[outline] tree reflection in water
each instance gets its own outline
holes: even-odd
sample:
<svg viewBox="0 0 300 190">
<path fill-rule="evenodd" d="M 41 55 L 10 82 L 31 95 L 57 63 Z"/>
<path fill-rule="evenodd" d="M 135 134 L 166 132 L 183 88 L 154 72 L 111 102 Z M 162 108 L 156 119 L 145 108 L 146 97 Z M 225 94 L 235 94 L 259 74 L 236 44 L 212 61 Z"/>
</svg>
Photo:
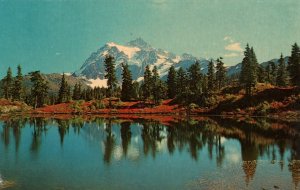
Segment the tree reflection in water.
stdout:
<svg viewBox="0 0 300 190">
<path fill-rule="evenodd" d="M 87 133 L 95 140 L 103 144 L 103 161 L 108 165 L 114 161 L 114 154 L 117 154 L 116 147 L 121 147 L 122 151 L 121 159 L 128 159 L 130 150 L 137 150 L 136 155 L 150 156 L 155 159 L 157 155 L 166 150 L 172 156 L 176 152 L 188 152 L 191 158 L 196 161 L 202 156 L 207 156 L 211 160 L 215 160 L 217 166 L 222 168 L 226 154 L 226 144 L 222 141 L 225 139 L 234 139 L 238 141 L 240 145 L 241 168 L 245 174 L 245 181 L 247 185 L 254 178 L 257 166 L 257 160 L 264 157 L 271 161 L 278 161 L 279 167 L 283 170 L 285 162 L 285 155 L 289 154 L 288 163 L 288 168 L 292 176 L 293 181 L 297 186 L 300 181 L 300 144 L 299 140 L 300 134 L 300 130 L 297 124 L 283 121 L 276 121 L 263 118 L 254 119 L 250 118 L 235 119 L 214 117 L 215 118 L 202 118 L 198 120 L 178 120 L 162 125 L 159 121 L 141 119 L 135 120 L 124 119 L 120 120 L 111 118 L 107 119 L 101 118 L 89 118 L 88 120 L 78 117 L 70 119 L 32 118 L 9 118 L 3 121 L 1 132 L 1 141 L 6 148 L 11 142 L 10 137 L 14 139 L 16 152 L 18 152 L 21 141 L 22 130 L 27 123 L 32 127 L 32 136 L 30 149 L 33 154 L 38 153 L 44 138 L 42 134 L 46 136 L 49 126 L 57 126 L 61 146 L 63 147 L 65 136 L 70 134 L 70 128 L 73 128 L 74 134 L 83 135 Z M 140 139 L 141 141 L 135 141 L 132 139 Z M 207 151 L 207 154 L 203 154 L 202 151 Z M 89 125 L 93 122 L 93 126 Z"/>
<path fill-rule="evenodd" d="M 131 132 L 130 127 L 131 123 L 128 121 L 124 122 L 122 122 L 121 125 L 121 130 L 120 128 L 121 134 L 122 144 L 122 148 L 125 156 L 127 156 L 128 148 L 129 145 L 131 141 Z"/>
<path fill-rule="evenodd" d="M 104 155 L 103 159 L 105 163 L 110 164 L 113 151 L 113 150 L 115 143 L 115 138 L 113 134 L 112 133 L 112 120 L 110 119 L 108 119 L 107 124 L 105 130 L 107 134 L 106 133 L 106 138 L 104 142 L 105 149 L 104 151 Z"/>
</svg>

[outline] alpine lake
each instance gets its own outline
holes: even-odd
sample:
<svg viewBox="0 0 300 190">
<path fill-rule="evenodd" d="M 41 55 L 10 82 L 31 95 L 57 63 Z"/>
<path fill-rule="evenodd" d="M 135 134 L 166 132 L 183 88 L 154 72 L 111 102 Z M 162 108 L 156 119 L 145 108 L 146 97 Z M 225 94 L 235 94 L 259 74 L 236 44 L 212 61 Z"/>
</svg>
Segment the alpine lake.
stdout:
<svg viewBox="0 0 300 190">
<path fill-rule="evenodd" d="M 0 122 L 0 189 L 29 190 L 84 190 L 103 189 L 107 190 L 118 189 L 132 190 L 165 189 L 278 189 L 300 189 L 300 121 L 289 121 L 278 119 L 262 118 L 235 118 L 213 117 L 175 118 L 168 116 L 138 116 L 134 117 L 112 116 L 68 116 L 61 115 L 48 117 L 28 116 L 2 116 Z"/>
</svg>

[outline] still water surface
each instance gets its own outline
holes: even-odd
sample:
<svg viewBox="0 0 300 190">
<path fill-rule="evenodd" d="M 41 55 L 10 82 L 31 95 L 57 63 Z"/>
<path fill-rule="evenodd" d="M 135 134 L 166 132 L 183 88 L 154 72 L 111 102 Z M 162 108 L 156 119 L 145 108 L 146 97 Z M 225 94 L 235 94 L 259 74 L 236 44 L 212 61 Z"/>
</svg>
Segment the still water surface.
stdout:
<svg viewBox="0 0 300 190">
<path fill-rule="evenodd" d="M 253 119 L 242 119 L 202 118 L 187 120 L 160 120 L 101 118 L 78 118 L 64 119 L 42 118 L 27 118 L 16 117 L 1 119 L 0 124 L 0 189 L 20 189 L 24 190 L 45 189 L 76 189 L 80 190 L 85 189 L 141 189 L 145 190 L 150 189 L 300 189 L 300 122 L 290 122 L 270 120 L 265 118 Z"/>
</svg>

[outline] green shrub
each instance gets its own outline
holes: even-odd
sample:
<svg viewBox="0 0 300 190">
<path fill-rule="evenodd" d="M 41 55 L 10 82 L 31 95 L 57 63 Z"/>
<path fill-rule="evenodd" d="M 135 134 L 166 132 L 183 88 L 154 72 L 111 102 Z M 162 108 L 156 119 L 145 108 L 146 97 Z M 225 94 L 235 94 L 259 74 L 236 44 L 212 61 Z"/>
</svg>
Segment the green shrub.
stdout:
<svg viewBox="0 0 300 190">
<path fill-rule="evenodd" d="M 205 97 L 204 99 L 204 103 L 203 101 L 204 105 L 202 106 L 208 107 L 212 107 L 217 105 L 219 101 L 218 100 L 217 96 L 208 96 L 210 97 Z"/>
<path fill-rule="evenodd" d="M 105 108 L 105 104 L 100 100 L 96 100 L 98 101 L 93 102 L 92 106 L 96 107 L 94 108 L 97 109 L 104 109 Z"/>
<path fill-rule="evenodd" d="M 193 103 L 189 104 L 189 109 L 191 110 L 195 109 L 199 107 L 197 104 Z"/>
<path fill-rule="evenodd" d="M 90 110 L 96 110 L 96 107 L 94 105 L 90 105 Z"/>
<path fill-rule="evenodd" d="M 256 110 L 255 114 L 256 112 L 256 115 L 260 115 L 263 116 L 268 114 L 270 110 L 271 106 L 270 105 L 267 101 L 265 101 L 261 103 L 257 106 Z"/>
<path fill-rule="evenodd" d="M 73 111 L 77 113 L 81 113 L 83 110 L 82 111 L 82 106 L 84 102 L 85 101 L 80 100 L 78 101 L 74 101 L 70 106 L 72 110 L 73 108 Z"/>
</svg>

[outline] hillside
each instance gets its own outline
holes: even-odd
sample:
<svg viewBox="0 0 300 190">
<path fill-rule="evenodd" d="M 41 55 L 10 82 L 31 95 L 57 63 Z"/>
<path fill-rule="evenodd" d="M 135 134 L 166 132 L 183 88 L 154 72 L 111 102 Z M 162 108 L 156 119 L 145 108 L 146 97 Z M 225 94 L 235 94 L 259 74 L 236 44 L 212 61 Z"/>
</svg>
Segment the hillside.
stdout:
<svg viewBox="0 0 300 190">
<path fill-rule="evenodd" d="M 42 75 L 48 83 L 49 89 L 49 94 L 57 94 L 59 90 L 62 76 L 62 74 L 54 73 L 50 74 L 42 74 Z M 87 88 L 90 83 L 90 82 L 83 78 L 75 77 L 71 75 L 65 75 L 66 80 L 71 87 L 72 87 L 77 83 L 81 83 L 83 88 Z M 30 76 L 29 75 L 25 75 L 24 78 L 24 88 L 27 94 L 31 92 L 30 91 L 32 84 L 30 80 Z M 2 82 L 0 79 L 0 95 L 2 90 L 1 85 L 2 87 Z"/>
<path fill-rule="evenodd" d="M 290 117 L 294 118 L 300 116 L 300 89 L 291 87 L 287 88 L 280 88 L 269 85 L 259 84 L 256 89 L 252 97 L 246 97 L 244 91 L 237 87 L 230 87 L 224 88 L 222 92 L 212 95 L 209 100 L 210 105 L 205 107 L 199 107 L 195 105 L 190 105 L 188 108 L 174 103 L 171 99 L 162 101 L 160 105 L 156 106 L 150 101 L 145 102 L 143 101 L 121 102 L 118 98 L 113 99 L 112 103 L 112 107 L 109 107 L 109 103 L 108 99 L 100 100 L 94 100 L 86 102 L 82 101 L 73 101 L 66 103 L 59 104 L 36 109 L 31 113 L 56 114 L 125 114 L 152 114 L 175 115 L 184 115 L 188 114 L 195 115 L 202 115 L 204 114 L 240 116 L 244 115 L 253 116 L 284 116 L 288 118 Z M 273 96 L 276 92 L 277 96 Z"/>
</svg>

